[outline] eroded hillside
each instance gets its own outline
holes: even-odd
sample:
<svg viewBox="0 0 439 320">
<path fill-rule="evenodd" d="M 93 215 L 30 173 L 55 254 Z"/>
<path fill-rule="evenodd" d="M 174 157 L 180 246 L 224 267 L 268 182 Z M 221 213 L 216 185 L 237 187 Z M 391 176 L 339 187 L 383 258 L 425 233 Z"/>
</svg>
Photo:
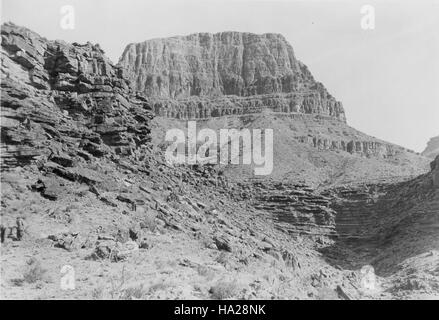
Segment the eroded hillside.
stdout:
<svg viewBox="0 0 439 320">
<path fill-rule="evenodd" d="M 198 130 L 203 128 L 222 129 L 274 129 L 274 172 L 267 178 L 279 181 L 289 180 L 317 186 L 326 186 L 360 180 L 374 180 L 392 177 L 407 177 L 419 175 L 428 171 L 429 160 L 403 148 L 367 135 L 348 126 L 342 104 L 333 97 L 322 84 L 315 80 L 307 66 L 296 58 L 293 48 L 281 34 L 258 34 L 235 32 L 224 32 L 213 34 L 204 33 L 150 40 L 135 44 L 129 44 L 125 49 L 118 63 L 131 81 L 131 87 L 148 95 L 155 116 L 153 134 L 154 144 L 164 143 L 166 130 L 173 128 L 185 129 L 188 120 L 196 120 Z M 244 180 L 251 178 L 253 169 L 240 166 L 226 168 L 230 178 Z"/>
<path fill-rule="evenodd" d="M 228 96 L 231 105 L 216 104 L 215 108 L 231 110 L 221 117 L 222 111 L 200 122 L 200 127 L 275 127 L 279 142 L 275 148 L 276 170 L 271 179 L 253 179 L 242 166 L 170 165 L 164 160 L 161 135 L 169 126 L 184 127 L 186 123 L 171 115 L 175 110 L 157 106 L 157 98 L 134 91 L 143 81 L 132 83 L 124 68 L 112 65 L 98 45 L 50 41 L 27 29 L 7 23 L 2 26 L 1 85 L 1 298 L 152 299 L 177 298 L 308 299 L 409 298 L 438 296 L 438 204 L 439 158 L 432 164 L 431 171 L 416 178 L 409 177 L 425 172 L 426 159 L 358 132 L 345 124 L 342 110 L 332 97 L 322 114 L 297 110 L 263 110 L 262 114 L 234 114 L 237 102 Z M 283 72 L 280 77 L 259 87 L 247 81 L 227 82 L 218 76 L 218 85 L 228 83 L 222 90 L 256 90 L 257 95 L 267 94 L 264 89 L 284 91 Z M 314 80 L 293 57 L 285 44 L 288 60 L 283 61 L 295 73 L 302 69 L 303 87 L 313 90 Z M 369 264 L 376 268 L 377 281 L 374 289 L 363 287 L 362 267 Z M 68 267 L 75 271 L 75 290 L 66 290 L 59 284 Z M 273 51 L 272 36 L 265 36 L 265 45 Z M 170 93 L 167 102 L 179 106 L 180 102 Z M 194 87 L 208 89 L 209 84 L 202 81 Z M 193 99 L 211 99 L 210 94 Z M 159 116 L 169 111 L 169 118 Z"/>
</svg>

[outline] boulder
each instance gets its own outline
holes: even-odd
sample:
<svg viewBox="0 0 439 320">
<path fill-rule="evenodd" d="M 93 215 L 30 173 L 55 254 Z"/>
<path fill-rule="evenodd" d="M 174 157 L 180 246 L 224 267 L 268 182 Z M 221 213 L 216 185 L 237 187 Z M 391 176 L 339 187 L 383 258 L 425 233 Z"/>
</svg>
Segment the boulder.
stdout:
<svg viewBox="0 0 439 320">
<path fill-rule="evenodd" d="M 223 251 L 232 252 L 232 244 L 230 238 L 226 235 L 216 235 L 213 239 L 215 244 L 218 249 L 218 250 Z"/>
</svg>

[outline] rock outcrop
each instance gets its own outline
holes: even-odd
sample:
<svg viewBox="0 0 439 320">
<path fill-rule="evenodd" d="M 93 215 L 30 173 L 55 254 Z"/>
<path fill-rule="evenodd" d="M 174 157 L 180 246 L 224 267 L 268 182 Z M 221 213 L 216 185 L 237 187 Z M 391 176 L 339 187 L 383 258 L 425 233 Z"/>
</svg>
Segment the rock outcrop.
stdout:
<svg viewBox="0 0 439 320">
<path fill-rule="evenodd" d="M 437 232 L 438 225 L 439 199 L 439 156 L 431 164 L 431 172 L 417 178 L 400 182 L 386 180 L 369 183 L 340 186 L 319 191 L 302 184 L 274 183 L 254 183 L 251 193 L 255 195 L 252 199 L 254 207 L 271 213 L 273 219 L 279 227 L 284 229 L 293 234 L 330 237 L 348 243 L 352 241 L 367 241 L 374 245 L 382 245 L 391 238 L 398 234 L 397 229 L 408 230 L 414 226 L 426 234 Z"/>
<path fill-rule="evenodd" d="M 307 67 L 295 57 L 293 49 L 283 36 L 278 34 L 266 34 L 260 35 L 236 32 L 224 32 L 214 34 L 202 33 L 162 39 L 155 39 L 126 46 L 119 63 L 125 70 L 135 89 L 156 98 L 154 109 L 157 115 L 183 119 L 203 119 L 225 115 L 259 112 L 264 108 L 279 112 L 295 112 L 321 114 L 345 121 L 343 106 L 331 96 L 320 82 L 315 81 Z"/>
<path fill-rule="evenodd" d="M 280 226 L 292 234 L 298 234 L 310 236 L 337 236 L 335 225 L 335 220 L 336 212 L 329 207 L 332 199 L 314 192 L 314 190 L 302 184 L 288 184 L 278 183 L 274 184 L 260 183 L 255 183 L 254 187 L 254 191 L 257 195 L 255 199 L 254 206 L 259 209 L 272 213 L 274 221 Z"/>
<path fill-rule="evenodd" d="M 422 156 L 423 155 L 430 158 L 434 158 L 439 155 L 439 136 L 437 136 L 432 138 L 431 138 L 427 145 L 426 149 L 422 152 Z"/>
<path fill-rule="evenodd" d="M 340 102 L 330 95 L 323 85 L 316 81 L 306 66 L 296 58 L 292 47 L 281 34 L 257 34 L 234 32 L 223 32 L 214 34 L 203 33 L 150 40 L 141 43 L 129 44 L 125 49 L 119 61 L 119 65 L 130 82 L 133 90 L 137 90 L 147 95 L 153 111 L 160 118 L 170 118 L 180 120 L 213 120 L 223 121 L 222 116 L 229 116 L 230 122 L 248 127 L 252 122 L 251 117 L 273 113 L 273 118 L 278 117 L 291 118 L 289 129 L 294 140 L 322 151 L 341 151 L 360 156 L 383 159 L 389 159 L 398 155 L 408 153 L 405 149 L 360 133 L 355 133 L 347 127 L 344 110 Z M 327 129 L 330 121 L 339 133 Z M 264 126 L 274 128 L 278 124 L 265 122 Z M 301 122 L 308 123 L 306 128 L 296 124 Z M 284 144 L 281 149 L 288 149 Z M 287 144 L 292 148 L 290 140 Z"/>
<path fill-rule="evenodd" d="M 394 145 L 374 140 L 345 140 L 339 139 L 335 140 L 317 136 L 299 136 L 294 138 L 300 142 L 308 144 L 319 150 L 324 150 L 343 151 L 368 157 L 378 157 L 385 158 L 394 156 L 399 153 L 405 151 L 400 147 Z M 407 152 L 411 152 L 408 149 Z"/>
<path fill-rule="evenodd" d="M 2 117 L 1 130 L 2 166 L 16 166 L 42 157 L 63 166 L 72 167 L 78 158 L 86 161 L 94 157 L 109 156 L 113 153 L 117 155 L 130 155 L 150 140 L 150 129 L 148 124 L 152 116 L 152 111 L 146 99 L 130 91 L 128 80 L 123 77 L 121 70 L 110 62 L 98 45 L 86 44 L 69 44 L 59 41 L 49 41 L 28 29 L 9 24 L 2 25 L 1 64 Z"/>
</svg>

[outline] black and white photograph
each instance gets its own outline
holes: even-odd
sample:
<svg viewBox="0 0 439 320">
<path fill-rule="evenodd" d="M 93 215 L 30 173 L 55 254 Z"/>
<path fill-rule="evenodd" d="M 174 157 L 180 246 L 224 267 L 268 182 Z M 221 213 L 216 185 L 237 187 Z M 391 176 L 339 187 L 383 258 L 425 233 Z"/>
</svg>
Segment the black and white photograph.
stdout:
<svg viewBox="0 0 439 320">
<path fill-rule="evenodd" d="M 1 113 L 0 300 L 166 300 L 162 310 L 174 320 L 187 315 L 195 319 L 244 315 L 266 319 L 274 310 L 269 301 L 316 300 L 439 300 L 439 1 L 433 0 L 309 0 L 1 0 Z"/>
</svg>

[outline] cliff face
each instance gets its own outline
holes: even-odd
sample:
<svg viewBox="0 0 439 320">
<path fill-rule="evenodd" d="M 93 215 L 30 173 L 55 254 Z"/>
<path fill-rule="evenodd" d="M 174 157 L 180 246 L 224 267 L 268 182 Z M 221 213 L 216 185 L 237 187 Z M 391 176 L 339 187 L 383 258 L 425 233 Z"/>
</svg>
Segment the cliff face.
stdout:
<svg viewBox="0 0 439 320">
<path fill-rule="evenodd" d="M 305 143 L 319 150 L 336 150 L 348 152 L 352 154 L 357 154 L 369 157 L 371 156 L 385 158 L 392 157 L 402 152 L 406 151 L 400 147 L 379 141 L 367 140 L 349 140 L 331 139 L 307 135 L 309 136 L 298 136 L 294 138 L 301 143 Z"/>
<path fill-rule="evenodd" d="M 228 32 L 214 34 L 202 33 L 162 39 L 155 39 L 126 46 L 119 63 L 125 70 L 135 89 L 158 99 L 155 109 L 158 114 L 169 117 L 185 119 L 214 117 L 223 115 L 259 112 L 263 108 L 268 108 L 278 112 L 294 112 L 324 114 L 345 121 L 343 106 L 331 96 L 320 82 L 316 82 L 306 66 L 295 58 L 293 49 L 283 36 L 276 34 L 267 34 L 259 35 L 248 33 Z"/>
<path fill-rule="evenodd" d="M 426 149 L 422 152 L 422 156 L 423 155 L 430 158 L 435 158 L 438 154 L 439 156 L 439 136 L 431 138 L 427 145 Z"/>
<path fill-rule="evenodd" d="M 130 92 L 127 79 L 123 78 L 121 70 L 110 63 L 99 46 L 88 43 L 84 45 L 66 43 L 58 41 L 50 41 L 27 29 L 11 24 L 4 24 L 1 30 L 1 70 L 2 118 L 1 129 L 2 167 L 12 167 L 38 159 L 44 162 L 50 159 L 71 166 L 78 159 L 89 161 L 94 158 L 121 154 L 130 155 L 141 145 L 149 141 L 149 121 L 152 117 L 152 113 L 146 100 Z"/>
</svg>

